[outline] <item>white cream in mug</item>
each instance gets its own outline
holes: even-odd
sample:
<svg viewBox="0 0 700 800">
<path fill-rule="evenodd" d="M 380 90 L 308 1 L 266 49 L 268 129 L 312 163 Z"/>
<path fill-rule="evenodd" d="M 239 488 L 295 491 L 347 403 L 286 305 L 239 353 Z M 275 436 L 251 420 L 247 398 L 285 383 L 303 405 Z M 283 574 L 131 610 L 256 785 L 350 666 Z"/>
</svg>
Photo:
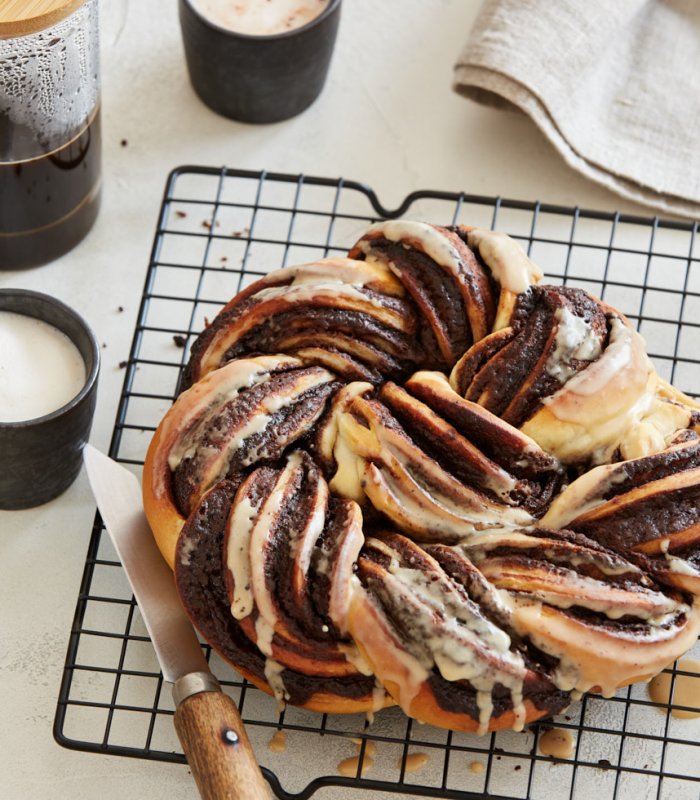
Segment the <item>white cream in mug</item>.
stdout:
<svg viewBox="0 0 700 800">
<path fill-rule="evenodd" d="M 264 36 L 280 34 L 304 26 L 322 13 L 331 0 L 191 0 L 191 4 L 201 15 L 220 27 L 242 34 Z"/>
<path fill-rule="evenodd" d="M 77 347 L 63 332 L 40 320 L 14 312 L 0 311 L 0 423 L 31 420 L 57 410 L 76 396 L 85 384 L 86 372 L 84 362 Z"/>
</svg>

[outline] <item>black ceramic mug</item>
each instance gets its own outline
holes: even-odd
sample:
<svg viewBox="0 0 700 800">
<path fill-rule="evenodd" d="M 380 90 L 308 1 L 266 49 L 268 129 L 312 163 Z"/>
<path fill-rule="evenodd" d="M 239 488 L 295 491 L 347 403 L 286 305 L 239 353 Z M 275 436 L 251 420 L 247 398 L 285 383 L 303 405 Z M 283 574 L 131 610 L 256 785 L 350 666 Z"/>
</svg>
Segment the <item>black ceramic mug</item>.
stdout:
<svg viewBox="0 0 700 800">
<path fill-rule="evenodd" d="M 81 316 L 59 300 L 41 293 L 17 289 L 0 289 L 0 311 L 7 311 L 38 319 L 63 332 L 77 347 L 85 366 L 85 384 L 69 402 L 52 412 L 36 418 L 17 422 L 0 422 L 0 509 L 19 509 L 33 507 L 49 501 L 60 494 L 72 484 L 80 470 L 82 462 L 82 449 L 88 438 L 94 414 L 100 358 L 99 345 L 93 333 Z"/>
<path fill-rule="evenodd" d="M 341 0 L 332 0 L 318 16 L 302 27 L 272 35 L 249 35 L 222 28 L 199 13 L 188 0 L 179 0 L 179 14 L 187 64 L 192 85 L 202 100 L 217 113 L 239 121 L 253 123 L 272 123 L 295 116 L 308 107 L 319 95 L 325 82 L 335 42 L 340 16 Z"/>
</svg>

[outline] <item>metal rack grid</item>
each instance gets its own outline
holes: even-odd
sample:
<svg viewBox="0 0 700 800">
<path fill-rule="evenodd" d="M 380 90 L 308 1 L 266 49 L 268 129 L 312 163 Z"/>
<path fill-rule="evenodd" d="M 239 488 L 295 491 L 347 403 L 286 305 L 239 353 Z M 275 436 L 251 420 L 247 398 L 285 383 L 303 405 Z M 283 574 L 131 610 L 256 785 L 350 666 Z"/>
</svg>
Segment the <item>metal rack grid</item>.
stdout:
<svg viewBox="0 0 700 800">
<path fill-rule="evenodd" d="M 227 299 L 272 268 L 346 252 L 372 220 L 401 216 L 447 224 L 459 222 L 497 228 L 518 238 L 551 281 L 584 287 L 622 310 L 639 326 L 659 373 L 690 394 L 700 385 L 700 241 L 698 225 L 449 192 L 413 192 L 394 211 L 382 207 L 372 189 L 352 181 L 226 169 L 184 167 L 174 170 L 167 181 L 109 454 L 139 472 L 152 431 L 171 403 L 190 342 Z M 395 708 L 379 712 L 370 726 L 361 715 L 322 715 L 290 707 L 280 713 L 274 701 L 241 678 L 204 644 L 214 672 L 239 706 L 264 773 L 280 799 L 303 800 L 324 786 L 349 786 L 391 793 L 450 798 L 588 798 L 696 800 L 700 789 L 700 719 L 682 721 L 671 714 L 672 705 L 655 706 L 641 684 L 621 690 L 611 700 L 587 695 L 554 721 L 533 725 L 524 733 L 501 732 L 484 737 L 441 730 L 412 722 Z M 74 749 L 183 763 L 184 758 L 172 726 L 173 705 L 124 574 L 97 515 L 90 542 L 57 706 L 54 733 L 59 744 Z M 576 742 L 572 760 L 558 761 L 540 754 L 538 736 L 551 724 L 571 732 Z M 355 777 L 340 777 L 337 763 L 356 754 L 361 758 Z M 266 746 L 275 731 L 286 730 L 287 749 L 275 754 Z M 420 771 L 410 772 L 407 756 L 420 751 L 429 757 Z M 288 774 L 301 758 L 309 771 L 302 783 Z M 680 672 L 675 665 L 669 669 L 672 683 Z"/>
</svg>

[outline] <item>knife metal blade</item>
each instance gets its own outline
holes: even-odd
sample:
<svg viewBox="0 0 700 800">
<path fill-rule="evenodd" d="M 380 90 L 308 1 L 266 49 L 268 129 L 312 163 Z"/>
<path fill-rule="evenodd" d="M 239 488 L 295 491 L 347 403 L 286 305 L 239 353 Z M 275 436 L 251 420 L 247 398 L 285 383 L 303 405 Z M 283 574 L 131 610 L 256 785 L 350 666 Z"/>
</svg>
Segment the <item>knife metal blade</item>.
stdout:
<svg viewBox="0 0 700 800">
<path fill-rule="evenodd" d="M 270 788 L 259 767 L 235 704 L 229 696 L 223 693 L 217 679 L 212 675 L 195 632 L 179 600 L 173 575 L 157 547 L 144 513 L 141 490 L 138 479 L 131 472 L 90 445 L 85 445 L 83 456 L 90 484 L 102 517 L 131 585 L 166 681 L 172 682 L 175 705 L 174 725 L 203 800 L 271 800 Z"/>
<path fill-rule="evenodd" d="M 90 484 L 104 522 L 131 585 L 166 681 L 174 683 L 187 673 L 209 671 L 209 667 L 191 623 L 183 609 L 176 591 L 173 575 L 157 547 L 144 513 L 140 483 L 134 474 L 87 443 L 84 449 L 84 459 Z"/>
</svg>

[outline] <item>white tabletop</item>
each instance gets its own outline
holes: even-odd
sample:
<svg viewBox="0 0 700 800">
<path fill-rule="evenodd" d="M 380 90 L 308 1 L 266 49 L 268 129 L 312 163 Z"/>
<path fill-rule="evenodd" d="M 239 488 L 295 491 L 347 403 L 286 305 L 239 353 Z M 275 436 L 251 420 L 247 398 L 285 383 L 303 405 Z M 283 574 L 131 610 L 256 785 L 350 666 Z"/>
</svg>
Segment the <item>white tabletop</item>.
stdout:
<svg viewBox="0 0 700 800">
<path fill-rule="evenodd" d="M 265 127 L 246 126 L 218 117 L 199 102 L 187 79 L 175 3 L 163 0 L 130 3 L 121 32 L 117 4 L 112 0 L 103 35 L 104 202 L 95 228 L 81 245 L 57 262 L 25 272 L 0 272 L 0 287 L 22 287 L 51 293 L 84 314 L 104 346 L 97 410 L 91 440 L 98 448 L 107 449 L 124 374 L 118 363 L 127 358 L 165 178 L 173 166 L 201 164 L 350 178 L 371 184 L 386 207 L 392 207 L 411 190 L 427 188 L 453 190 L 609 210 L 649 213 L 608 193 L 569 170 L 527 118 L 474 105 L 451 92 L 451 69 L 480 4 L 473 0 L 346 0 L 328 84 L 317 103 L 296 119 Z M 52 737 L 52 724 L 70 629 L 95 508 L 84 473 L 63 496 L 35 510 L 0 513 L 0 706 L 2 710 L 0 796 L 6 800 L 40 799 L 195 798 L 195 789 L 185 766 L 74 752 L 58 747 Z M 334 789 L 318 792 L 318 798 L 370 798 L 370 793 Z"/>
</svg>

